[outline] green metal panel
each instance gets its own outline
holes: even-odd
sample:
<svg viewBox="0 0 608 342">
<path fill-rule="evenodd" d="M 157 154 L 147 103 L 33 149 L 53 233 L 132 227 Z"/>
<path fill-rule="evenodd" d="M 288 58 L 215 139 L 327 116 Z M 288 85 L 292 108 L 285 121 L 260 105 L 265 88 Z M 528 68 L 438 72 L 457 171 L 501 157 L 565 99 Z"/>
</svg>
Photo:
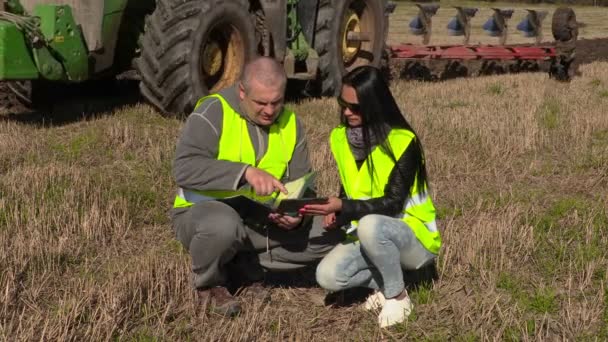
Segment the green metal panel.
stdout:
<svg viewBox="0 0 608 342">
<path fill-rule="evenodd" d="M 74 81 L 81 81 L 87 79 L 89 75 L 88 52 L 85 45 L 80 28 L 75 22 L 73 17 L 71 7 L 63 5 L 54 5 L 38 4 L 34 10 L 34 15 L 40 17 L 41 21 L 41 25 L 40 29 L 53 53 L 57 56 L 57 60 L 63 65 L 66 73 L 67 79 Z M 45 74 L 44 66 L 41 71 Z"/>
<path fill-rule="evenodd" d="M 104 11 L 101 30 L 104 44 L 104 46 L 109 45 L 114 45 L 110 42 L 115 42 L 118 38 L 115 36 L 118 34 L 121 23 L 122 17 L 128 2 L 128 0 L 105 0 L 104 5 Z M 142 0 L 139 0 L 140 3 Z"/>
<path fill-rule="evenodd" d="M 288 21 L 289 25 L 288 30 L 291 34 L 298 35 L 295 37 L 291 37 L 292 39 L 288 47 L 292 52 L 296 60 L 302 61 L 307 58 L 310 46 L 309 46 L 305 37 L 302 31 L 298 17 L 296 8 L 299 0 L 287 0 L 288 12 Z"/>
<path fill-rule="evenodd" d="M 5 5 L 9 12 L 20 15 L 23 15 L 25 12 L 24 8 L 18 0 L 8 0 Z"/>
<path fill-rule="evenodd" d="M 33 56 L 42 78 L 55 81 L 60 80 L 65 80 L 66 76 L 62 64 L 57 61 L 51 53 L 47 47 L 42 47 L 33 50 Z"/>
<path fill-rule="evenodd" d="M 0 21 L 0 80 L 21 80 L 34 79 L 38 78 L 38 70 L 30 53 L 26 45 L 24 35 L 14 24 L 3 21 Z"/>
<path fill-rule="evenodd" d="M 104 7 L 104 14 L 105 16 L 119 12 L 122 12 L 125 8 L 127 4 L 128 0 L 105 0 Z M 138 0 L 141 1 L 143 0 Z"/>
<path fill-rule="evenodd" d="M 104 38 L 104 42 L 110 41 L 112 36 L 113 37 L 118 34 L 121 23 L 122 17 L 122 12 L 116 12 L 118 13 L 106 14 L 103 19 L 102 34 Z"/>
</svg>

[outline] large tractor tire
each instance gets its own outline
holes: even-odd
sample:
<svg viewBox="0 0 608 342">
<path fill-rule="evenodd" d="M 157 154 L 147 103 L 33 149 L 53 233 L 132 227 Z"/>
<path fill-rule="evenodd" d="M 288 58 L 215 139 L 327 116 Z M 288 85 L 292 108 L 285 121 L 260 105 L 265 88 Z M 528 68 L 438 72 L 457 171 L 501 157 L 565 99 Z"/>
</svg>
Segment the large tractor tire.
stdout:
<svg viewBox="0 0 608 342">
<path fill-rule="evenodd" d="M 156 10 L 148 17 L 144 35 L 141 41 L 141 55 L 136 61 L 136 66 L 141 78 L 140 89 L 144 97 L 166 116 L 179 116 L 191 112 L 199 98 L 233 84 L 240 78 L 244 64 L 254 56 L 255 48 L 255 30 L 253 18 L 249 13 L 249 0 L 158 0 Z"/>
<path fill-rule="evenodd" d="M 556 56 L 552 61 L 549 71 L 550 77 L 560 81 L 570 81 L 572 72 L 570 68 L 574 61 L 576 46 L 576 41 L 578 37 L 578 25 L 575 13 L 571 8 L 561 7 L 554 12 L 552 20 L 552 32 L 553 36 L 556 41 Z"/>
<path fill-rule="evenodd" d="M 30 110 L 33 106 L 32 85 L 32 81 L 6 81 L 4 82 L 0 82 L 0 110 L 12 112 L 22 112 Z"/>
<path fill-rule="evenodd" d="M 34 102 L 33 95 L 33 81 L 10 81 L 12 82 L 7 82 L 7 86 L 10 90 L 16 97 L 19 102 L 24 106 L 30 108 L 32 107 Z"/>
<path fill-rule="evenodd" d="M 384 1 L 372 0 L 320 0 L 314 43 L 314 47 L 319 56 L 319 72 L 317 94 L 333 96 L 340 92 L 342 75 L 360 65 L 372 65 L 380 68 L 385 44 L 385 28 L 387 24 L 387 18 L 384 13 Z M 354 42 L 347 39 L 348 32 L 361 32 L 368 35 L 368 40 Z"/>
<path fill-rule="evenodd" d="M 575 13 L 571 8 L 565 7 L 560 7 L 554 12 L 552 20 L 552 33 L 555 40 L 561 42 L 566 42 L 577 38 L 578 34 L 578 25 L 576 21 L 576 17 Z"/>
</svg>

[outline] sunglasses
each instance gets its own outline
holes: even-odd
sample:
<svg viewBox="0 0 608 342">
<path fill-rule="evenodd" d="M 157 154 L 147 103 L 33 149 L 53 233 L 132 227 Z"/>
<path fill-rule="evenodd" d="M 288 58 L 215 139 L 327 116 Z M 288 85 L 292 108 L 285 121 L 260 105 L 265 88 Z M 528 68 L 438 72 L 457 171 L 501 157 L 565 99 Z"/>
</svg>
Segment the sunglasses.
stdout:
<svg viewBox="0 0 608 342">
<path fill-rule="evenodd" d="M 346 108 L 347 108 L 353 112 L 359 112 L 360 110 L 360 104 L 356 103 L 351 103 L 344 100 L 343 98 L 339 97 L 338 96 L 337 101 L 338 103 L 342 110 L 343 110 Z"/>
</svg>

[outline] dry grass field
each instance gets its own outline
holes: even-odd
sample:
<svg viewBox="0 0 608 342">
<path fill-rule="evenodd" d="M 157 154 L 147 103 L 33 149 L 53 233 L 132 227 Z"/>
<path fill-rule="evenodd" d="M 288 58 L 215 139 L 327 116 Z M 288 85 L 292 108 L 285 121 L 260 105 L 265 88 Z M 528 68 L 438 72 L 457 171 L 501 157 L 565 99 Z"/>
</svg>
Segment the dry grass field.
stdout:
<svg viewBox="0 0 608 342">
<path fill-rule="evenodd" d="M 445 243 L 437 265 L 439 277 L 433 286 L 422 286 L 410 292 L 416 308 L 408 323 L 386 331 L 376 329 L 374 316 L 353 306 L 326 307 L 310 299 L 324 294 L 309 281 L 310 286 L 275 287 L 271 304 L 247 303 L 245 315 L 232 320 L 206 315 L 196 309 L 189 283 L 189 257 L 173 239 L 167 215 L 174 192 L 170 171 L 174 143 L 182 122 L 160 117 L 146 105 L 128 106 L 106 116 L 58 126 L 19 123 L 8 119 L 0 121 L 0 330 L 0 339 L 7 340 L 175 340 L 363 340 L 392 339 L 461 340 L 551 340 L 564 339 L 605 340 L 608 336 L 608 291 L 606 287 L 608 260 L 608 63 L 596 63 L 581 67 L 583 75 L 568 84 L 557 84 L 542 73 L 456 80 L 436 84 L 394 83 L 395 95 L 421 137 L 427 153 L 433 191 Z M 292 104 L 307 126 L 316 169 L 330 170 L 332 165 L 327 146 L 327 133 L 337 121 L 337 105 L 329 99 Z M 320 187 L 328 194 L 337 188 L 333 172 L 323 172 Z"/>
<path fill-rule="evenodd" d="M 417 340 L 432 341 L 455 341 L 608 340 L 608 62 L 580 66 L 581 75 L 569 83 L 557 83 L 544 74 L 525 74 L 453 80 L 441 83 L 393 83 L 394 94 L 423 141 L 427 156 L 431 185 L 445 244 L 437 263 L 438 278 L 433 282 L 409 289 L 415 309 L 408 322 L 383 332 L 376 327 L 374 314 L 361 311 L 356 304 L 325 306 L 319 300 L 324 294 L 304 272 L 296 274 L 295 285 L 280 281 L 272 290 L 273 301 L 267 305 L 247 301 L 244 314 L 232 320 L 207 314 L 196 307 L 189 277 L 189 256 L 173 238 L 168 215 L 176 188 L 170 175 L 174 148 L 182 121 L 162 118 L 145 104 L 130 105 L 92 117 L 58 124 L 23 119 L 25 114 L 0 114 L 0 341 L 83 341 L 87 340 L 154 341 L 202 340 L 207 341 L 317 341 Z M 300 115 L 306 126 L 315 168 L 322 170 L 319 188 L 327 194 L 337 191 L 337 180 L 327 143 L 328 132 L 337 122 L 337 104 L 331 99 L 289 103 Z"/>
</svg>

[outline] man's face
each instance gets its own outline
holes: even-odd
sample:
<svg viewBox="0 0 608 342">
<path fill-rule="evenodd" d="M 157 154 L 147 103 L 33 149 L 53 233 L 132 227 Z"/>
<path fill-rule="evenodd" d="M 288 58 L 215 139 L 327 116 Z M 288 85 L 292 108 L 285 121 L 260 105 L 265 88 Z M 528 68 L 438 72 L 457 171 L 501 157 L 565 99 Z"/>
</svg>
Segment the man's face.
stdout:
<svg viewBox="0 0 608 342">
<path fill-rule="evenodd" d="M 247 91 L 242 84 L 239 84 L 239 93 L 242 108 L 250 119 L 257 124 L 263 126 L 268 126 L 273 124 L 283 109 L 284 99 L 284 86 L 281 84 L 267 86 L 255 80 L 251 80 Z"/>
</svg>

